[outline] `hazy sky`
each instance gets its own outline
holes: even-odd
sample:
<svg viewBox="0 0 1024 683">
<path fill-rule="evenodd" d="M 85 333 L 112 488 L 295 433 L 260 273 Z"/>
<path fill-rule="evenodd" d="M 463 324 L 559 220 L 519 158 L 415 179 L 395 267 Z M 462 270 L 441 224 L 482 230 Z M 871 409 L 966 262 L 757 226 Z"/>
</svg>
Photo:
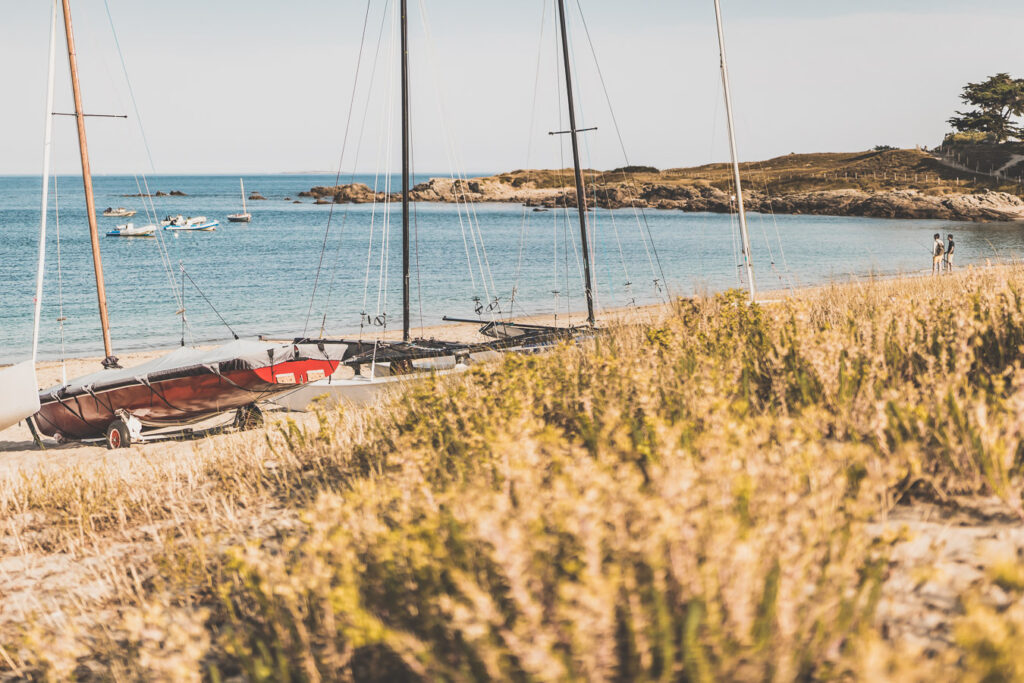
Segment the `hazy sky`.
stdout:
<svg viewBox="0 0 1024 683">
<path fill-rule="evenodd" d="M 879 144 L 907 146 L 940 142 L 962 85 L 1003 70 L 1024 77 L 1024 54 L 1018 38 L 1024 27 L 1024 4 L 1017 0 L 722 0 L 742 157 L 755 160 L 792 152 L 859 150 Z M 332 170 L 338 166 L 367 0 L 176 0 L 108 0 L 158 173 L 201 172 L 243 173 Z M 419 173 L 478 172 L 561 164 L 567 151 L 546 133 L 561 125 L 552 0 L 410 0 L 415 159 Z M 599 127 L 586 135 L 587 165 L 604 168 L 622 165 L 624 159 L 576 7 L 582 6 L 630 162 L 666 167 L 699 164 L 727 158 L 712 0 L 568 0 L 583 125 Z M 0 132 L 0 173 L 37 173 L 40 163 L 49 15 L 48 0 L 6 0 L 0 30 L 2 113 Z M 392 16 L 385 0 L 371 0 L 370 26 L 344 169 L 394 168 L 397 151 Z M 72 0 L 86 110 L 96 113 L 132 113 L 103 0 Z M 94 173 L 150 171 L 134 115 L 130 121 L 91 119 L 88 124 Z M 77 172 L 73 121 L 57 118 L 57 170 Z M 58 52 L 58 112 L 71 110 L 64 43 Z M 369 75 L 383 25 L 383 39 L 372 84 Z M 425 5 L 430 33 L 425 32 L 421 9 Z"/>
</svg>

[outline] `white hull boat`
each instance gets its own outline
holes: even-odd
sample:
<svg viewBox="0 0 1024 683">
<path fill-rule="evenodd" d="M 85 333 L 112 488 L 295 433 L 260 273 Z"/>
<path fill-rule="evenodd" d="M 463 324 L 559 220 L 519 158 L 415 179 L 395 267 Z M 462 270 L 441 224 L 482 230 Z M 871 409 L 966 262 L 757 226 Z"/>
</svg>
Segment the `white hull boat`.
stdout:
<svg viewBox="0 0 1024 683">
<path fill-rule="evenodd" d="M 252 219 L 252 215 L 247 212 L 245 201 L 244 181 L 240 178 L 240 183 L 242 202 L 242 211 L 239 213 L 228 215 L 227 218 L 229 222 L 249 223 Z"/>
<path fill-rule="evenodd" d="M 127 224 L 116 226 L 114 229 L 107 232 L 105 236 L 112 237 L 154 237 L 157 227 L 153 225 L 135 226 L 132 222 Z"/>
<path fill-rule="evenodd" d="M 219 221 L 213 220 L 207 220 L 206 216 L 190 217 L 185 217 L 181 215 L 169 216 L 161 223 L 164 230 L 181 231 L 213 231 L 219 225 Z"/>
<path fill-rule="evenodd" d="M 131 217 L 136 215 L 137 211 L 128 209 L 123 207 L 115 208 L 108 208 L 101 214 L 105 217 L 117 217 L 121 218 L 126 217 Z"/>
</svg>

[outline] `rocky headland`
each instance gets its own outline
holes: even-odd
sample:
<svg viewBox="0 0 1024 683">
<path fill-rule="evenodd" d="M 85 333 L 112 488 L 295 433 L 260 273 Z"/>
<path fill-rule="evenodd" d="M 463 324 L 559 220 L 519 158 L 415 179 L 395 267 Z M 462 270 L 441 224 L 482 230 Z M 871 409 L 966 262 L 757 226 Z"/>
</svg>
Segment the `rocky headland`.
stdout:
<svg viewBox="0 0 1024 683">
<path fill-rule="evenodd" d="M 848 188 L 842 189 L 804 191 L 775 195 L 757 190 L 747 190 L 744 194 L 746 209 L 752 212 L 893 218 L 941 219 L 969 221 L 1001 221 L 1024 220 L 1024 200 L 1010 193 L 984 190 L 976 193 L 931 194 L 915 189 L 897 189 L 865 190 Z M 611 209 L 637 207 L 694 212 L 725 213 L 734 210 L 731 194 L 708 183 L 699 181 L 689 184 L 610 182 L 589 184 L 598 207 Z M 576 191 L 570 188 L 538 188 L 527 183 L 517 186 L 494 177 L 459 180 L 433 178 L 412 188 L 411 200 L 421 202 L 455 202 L 460 201 L 516 203 L 532 207 L 576 207 Z M 301 195 L 314 197 L 318 203 L 364 203 L 401 200 L 400 194 L 376 193 L 365 184 L 357 183 L 332 187 L 315 187 Z"/>
<path fill-rule="evenodd" d="M 963 221 L 1024 221 L 1024 204 L 1018 188 L 944 165 L 939 159 L 921 150 L 888 150 L 859 153 L 794 155 L 743 165 L 745 205 L 749 211 L 793 214 L 958 220 Z M 648 167 L 630 167 L 605 172 L 590 170 L 584 171 L 590 204 L 603 208 L 637 208 L 724 213 L 734 210 L 728 165 L 712 164 L 698 168 L 660 170 Z M 555 170 L 520 170 L 491 176 L 465 179 L 433 178 L 412 188 L 411 199 L 420 202 L 453 202 L 460 201 L 516 203 L 531 207 L 576 207 L 576 196 L 571 169 Z M 321 203 L 363 203 L 401 200 L 397 192 L 388 196 L 360 183 L 326 187 L 321 185 L 299 194 Z"/>
</svg>

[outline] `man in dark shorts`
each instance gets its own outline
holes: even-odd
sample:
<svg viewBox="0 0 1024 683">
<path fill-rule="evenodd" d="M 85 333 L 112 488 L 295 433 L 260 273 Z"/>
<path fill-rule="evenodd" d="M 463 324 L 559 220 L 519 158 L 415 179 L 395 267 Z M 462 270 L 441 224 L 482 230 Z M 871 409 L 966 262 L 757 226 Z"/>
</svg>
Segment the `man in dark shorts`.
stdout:
<svg viewBox="0 0 1024 683">
<path fill-rule="evenodd" d="M 945 270 L 952 273 L 955 247 L 953 236 L 952 234 L 948 234 L 948 243 L 946 247 L 944 263 Z"/>
</svg>

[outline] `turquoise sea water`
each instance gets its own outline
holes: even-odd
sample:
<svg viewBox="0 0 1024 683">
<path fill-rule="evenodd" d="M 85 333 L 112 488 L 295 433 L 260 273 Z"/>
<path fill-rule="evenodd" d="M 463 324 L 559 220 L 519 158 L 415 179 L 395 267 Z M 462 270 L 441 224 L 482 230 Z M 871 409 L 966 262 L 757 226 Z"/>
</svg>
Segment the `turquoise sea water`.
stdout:
<svg viewBox="0 0 1024 683">
<path fill-rule="evenodd" d="M 245 177 L 247 191 L 258 191 L 268 200 L 249 202 L 252 224 L 228 224 L 225 215 L 241 210 L 237 176 L 178 176 L 150 180 L 151 190 L 184 191 L 188 197 L 153 199 L 158 214 L 204 215 L 222 222 L 215 232 L 163 234 L 175 284 L 181 286 L 180 262 L 239 336 L 317 334 L 325 312 L 327 334 L 357 333 L 365 312 L 393 329 L 401 326 L 400 269 L 401 255 L 400 206 L 391 207 L 384 279 L 381 275 L 381 242 L 385 210 L 371 205 L 335 205 L 316 298 L 309 309 L 330 206 L 286 202 L 314 185 L 333 184 L 333 175 L 269 175 Z M 466 216 L 447 203 L 416 205 L 412 306 L 414 326 L 438 324 L 444 315 L 475 319 L 475 309 L 499 297 L 497 308 L 506 312 L 515 287 L 515 314 L 583 310 L 578 229 L 564 211 L 534 212 L 516 205 L 484 204 L 473 207 L 482 241 L 474 245 Z M 860 276 L 916 272 L 929 268 L 932 233 L 956 234 L 958 265 L 1024 254 L 1024 226 L 1017 224 L 973 224 L 938 221 L 752 215 L 750 220 L 756 275 L 762 290 L 814 284 Z M 630 209 L 592 213 L 599 305 L 610 307 L 657 302 L 665 297 L 738 286 L 738 272 L 731 216 L 648 210 L 639 218 Z M 100 238 L 115 353 L 169 346 L 181 342 L 181 320 L 157 239 Z M 39 180 L 31 177 L 0 177 L 0 364 L 24 358 L 29 352 L 39 213 Z M 91 254 L 80 178 L 62 176 L 58 182 L 65 350 L 68 356 L 102 356 Z M 54 360 L 60 353 L 56 216 L 51 208 L 40 357 Z M 99 218 L 102 232 L 124 221 L 147 224 L 141 200 L 121 196 L 137 191 L 134 177 L 96 177 L 96 207 L 125 206 L 141 210 L 133 219 Z M 230 339 L 230 333 L 190 283 L 185 284 L 185 306 L 193 340 L 201 344 Z M 376 244 L 368 253 L 371 223 Z"/>
</svg>

